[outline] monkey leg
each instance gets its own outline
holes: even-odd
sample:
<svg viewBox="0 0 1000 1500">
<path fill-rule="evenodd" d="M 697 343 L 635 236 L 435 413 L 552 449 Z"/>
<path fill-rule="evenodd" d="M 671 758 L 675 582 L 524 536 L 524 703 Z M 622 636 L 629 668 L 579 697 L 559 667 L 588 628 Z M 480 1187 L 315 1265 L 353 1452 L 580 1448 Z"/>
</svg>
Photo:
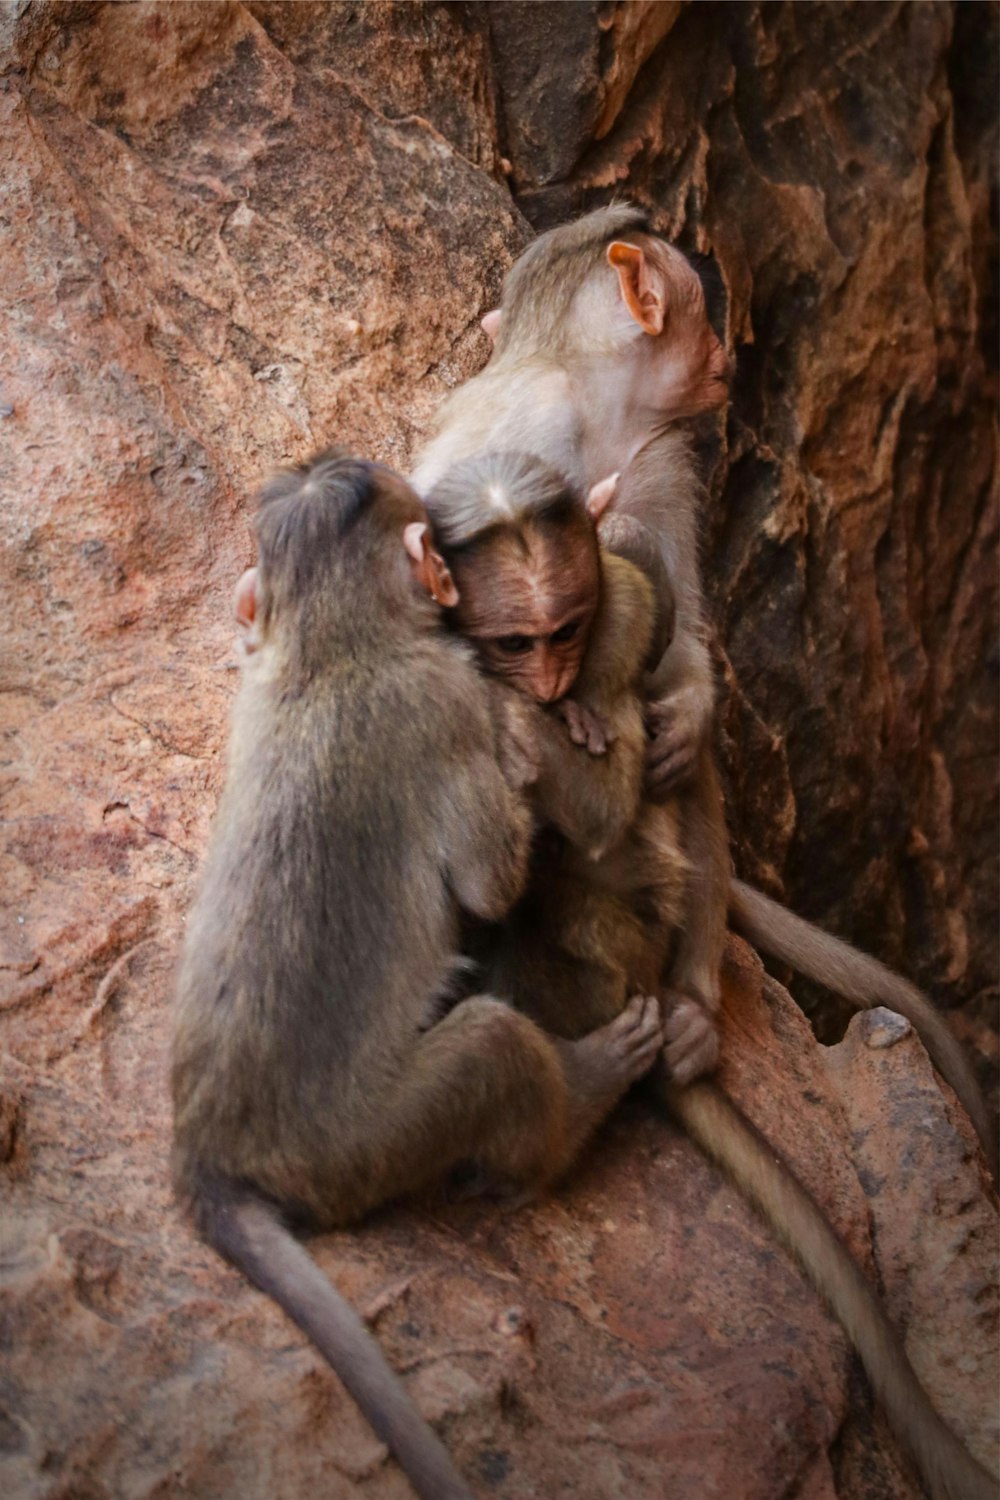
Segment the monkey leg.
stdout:
<svg viewBox="0 0 1000 1500">
<path fill-rule="evenodd" d="M 657 1001 L 637 999 L 614 1022 L 573 1043 L 556 1039 L 506 1004 L 479 995 L 461 1003 L 417 1042 L 406 1070 L 386 1100 L 384 1117 L 387 1131 L 383 1157 L 390 1175 L 376 1201 L 435 1184 L 461 1163 L 474 1161 L 488 1178 L 538 1188 L 565 1172 L 586 1138 L 634 1080 L 650 1068 L 663 1042 Z"/>
</svg>

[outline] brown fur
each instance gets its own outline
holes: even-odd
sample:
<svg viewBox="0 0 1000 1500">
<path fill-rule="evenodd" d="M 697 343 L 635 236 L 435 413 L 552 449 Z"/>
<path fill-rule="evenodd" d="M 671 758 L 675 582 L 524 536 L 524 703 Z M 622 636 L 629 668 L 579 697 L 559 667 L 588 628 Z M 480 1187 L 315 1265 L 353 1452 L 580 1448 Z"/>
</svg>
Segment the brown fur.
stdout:
<svg viewBox="0 0 1000 1500">
<path fill-rule="evenodd" d="M 205 1236 L 275 1299 L 316 1342 L 426 1500 L 468 1500 L 469 1491 L 356 1316 L 284 1227 L 284 1214 L 324 1227 L 349 1223 L 385 1200 L 424 1189 L 470 1158 L 490 1174 L 531 1188 L 563 1172 L 587 1134 L 654 1055 L 662 1040 L 655 1002 L 637 1002 L 601 1031 L 573 1043 L 549 1037 L 528 1018 L 486 993 L 466 999 L 437 1019 L 458 967 L 460 908 L 487 922 L 503 917 L 525 882 L 530 831 L 529 811 L 498 769 L 497 695 L 474 668 L 467 646 L 440 631 L 438 611 L 421 588 L 429 551 L 406 555 L 403 532 L 427 520 L 416 494 L 391 472 L 332 453 L 275 480 L 265 492 L 258 522 L 260 560 L 252 604 L 243 603 L 254 634 L 233 716 L 228 775 L 180 964 L 172 1062 L 175 1177 Z"/>
<path fill-rule="evenodd" d="M 722 797 L 707 736 L 715 703 L 698 569 L 695 513 L 700 494 L 688 441 L 675 420 L 724 399 L 725 356 L 709 327 L 698 278 L 681 255 L 648 234 L 642 212 L 624 205 L 594 213 L 542 236 L 527 249 L 506 278 L 495 352 L 487 368 L 450 398 L 414 476 L 417 488 L 428 494 L 452 465 L 477 453 L 516 451 L 534 455 L 562 473 L 583 493 L 614 470 L 622 474 L 618 494 L 601 532 L 603 546 L 643 569 L 653 586 L 661 615 L 675 610 L 673 637 L 646 677 L 654 735 L 648 756 L 652 791 L 661 797 L 681 789 L 684 848 L 695 877 L 685 897 L 684 938 L 675 951 L 671 984 L 711 1016 L 716 1007 L 730 869 Z M 607 258 L 609 246 L 623 236 L 658 263 L 670 300 L 664 333 L 651 338 L 622 313 L 618 277 Z M 446 516 L 438 505 L 434 519 L 440 528 Z"/>
<path fill-rule="evenodd" d="M 710 331 L 694 273 L 677 252 L 649 234 L 643 213 L 619 204 L 548 232 L 530 245 L 507 276 L 494 355 L 484 370 L 452 395 L 440 415 L 438 433 L 421 456 L 413 481 L 421 492 L 431 490 L 450 466 L 480 452 L 531 453 L 561 472 L 581 494 L 614 470 L 622 474 L 613 509 L 601 524 L 601 544 L 643 569 L 661 603 L 670 598 L 676 622 L 671 643 L 646 679 L 650 730 L 649 777 L 654 796 L 678 793 L 683 847 L 691 873 L 669 978 L 672 989 L 696 1002 L 709 1020 L 715 1011 L 728 908 L 738 926 L 762 950 L 782 957 L 800 972 L 860 1005 L 887 1003 L 910 1017 L 975 1124 L 995 1180 L 998 1176 L 998 1136 L 971 1069 L 940 1015 L 917 991 L 865 956 L 756 896 L 752 909 L 732 881 L 722 796 L 710 738 L 714 698 L 697 553 L 696 519 L 700 495 L 688 441 L 677 420 L 724 400 L 724 356 Z M 619 239 L 638 246 L 666 272 L 666 314 L 662 334 L 651 336 L 622 314 L 618 273 L 608 262 L 608 247 Z M 702 1066 L 712 1061 L 711 1034 L 703 1026 Z"/>
<path fill-rule="evenodd" d="M 642 669 L 653 627 L 653 593 L 641 574 L 622 558 L 603 557 L 600 600 L 572 694 L 607 726 L 607 753 L 596 757 L 566 740 L 550 709 L 532 707 L 540 773 L 531 791 L 538 816 L 552 828 L 536 847 L 526 892 L 478 956 L 488 985 L 510 999 L 548 1033 L 574 1039 L 609 1023 L 633 993 L 659 992 L 666 1003 L 666 1060 L 677 1043 L 684 1058 L 706 1046 L 702 1011 L 670 996 L 661 983 L 691 882 L 675 799 L 659 806 L 643 799 Z M 792 1249 L 851 1337 L 898 1436 L 915 1461 L 934 1500 L 985 1500 L 996 1493 L 994 1484 L 933 1409 L 884 1310 L 818 1206 L 733 1102 L 716 1086 L 700 1081 L 681 1088 L 664 1061 L 653 1075 L 659 1097 L 702 1149 L 724 1167 Z M 466 477 L 481 483 L 490 476 L 490 461 L 461 466 L 429 496 L 431 511 Z M 735 887 L 735 901 L 748 921 L 756 910 L 744 887 Z M 541 486 L 552 483 L 544 465 L 534 464 Z M 524 464 L 522 508 L 531 469 Z"/>
</svg>

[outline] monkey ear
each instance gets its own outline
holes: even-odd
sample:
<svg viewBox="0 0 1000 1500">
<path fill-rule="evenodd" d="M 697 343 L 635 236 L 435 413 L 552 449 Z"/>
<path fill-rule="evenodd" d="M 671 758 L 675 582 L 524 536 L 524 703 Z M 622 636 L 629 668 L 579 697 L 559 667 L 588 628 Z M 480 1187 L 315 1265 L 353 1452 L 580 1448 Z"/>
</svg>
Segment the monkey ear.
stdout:
<svg viewBox="0 0 1000 1500">
<path fill-rule="evenodd" d="M 586 497 L 586 508 L 594 523 L 598 523 L 614 497 L 620 476 L 620 472 L 615 472 L 592 486 Z"/>
<path fill-rule="evenodd" d="M 459 594 L 449 569 L 442 556 L 429 543 L 429 527 L 423 522 L 412 522 L 404 528 L 403 537 L 404 547 L 412 562 L 414 577 L 432 598 L 442 607 L 451 608 L 458 604 Z"/>
<path fill-rule="evenodd" d="M 428 590 L 434 600 L 444 608 L 454 608 L 459 602 L 459 592 L 448 567 L 440 553 L 432 548 L 428 554 L 428 566 L 430 577 L 427 584 Z"/>
<path fill-rule="evenodd" d="M 425 522 L 412 522 L 405 527 L 403 533 L 404 548 L 412 560 L 420 565 L 424 560 L 427 549 L 425 538 L 429 528 Z"/>
<path fill-rule="evenodd" d="M 497 308 L 486 313 L 480 321 L 480 326 L 494 344 L 498 335 L 502 316 L 501 309 Z"/>
<path fill-rule="evenodd" d="M 665 280 L 640 248 L 625 242 L 615 241 L 607 249 L 607 261 L 617 271 L 620 291 L 628 311 L 644 332 L 656 336 L 663 331 L 666 313 Z"/>
<path fill-rule="evenodd" d="M 257 568 L 253 567 L 245 571 L 235 587 L 233 598 L 234 615 L 239 626 L 248 630 L 254 623 L 256 615 L 257 597 Z"/>
</svg>

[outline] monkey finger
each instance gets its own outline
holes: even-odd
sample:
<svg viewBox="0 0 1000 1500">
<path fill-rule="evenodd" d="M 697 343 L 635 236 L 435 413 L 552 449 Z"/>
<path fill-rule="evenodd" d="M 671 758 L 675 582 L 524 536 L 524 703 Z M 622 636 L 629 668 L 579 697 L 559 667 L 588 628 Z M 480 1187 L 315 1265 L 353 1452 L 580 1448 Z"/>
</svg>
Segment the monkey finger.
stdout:
<svg viewBox="0 0 1000 1500">
<path fill-rule="evenodd" d="M 693 755 L 695 747 L 695 739 L 686 726 L 675 726 L 670 729 L 661 731 L 647 744 L 647 764 L 656 764 L 664 760 L 680 755 Z"/>
<path fill-rule="evenodd" d="M 660 772 L 654 775 L 647 773 L 644 784 L 644 795 L 653 803 L 662 803 L 667 801 L 677 793 L 687 779 L 690 769 L 690 765 L 671 768 L 667 774 Z"/>
<path fill-rule="evenodd" d="M 571 699 L 563 699 L 559 706 L 559 710 L 569 728 L 570 736 L 574 743 L 586 749 L 591 756 L 605 755 L 611 738 L 601 717 L 585 706 Z"/>
<path fill-rule="evenodd" d="M 586 746 L 589 753 L 594 756 L 600 756 L 606 753 L 609 742 L 609 738 L 601 722 L 592 716 L 588 716 L 586 727 Z"/>
<path fill-rule="evenodd" d="M 622 1047 L 631 1052 L 652 1050 L 654 1056 L 663 1044 L 663 1032 L 659 1002 L 655 996 L 636 996 L 627 1005 L 615 1025 Z"/>
<path fill-rule="evenodd" d="M 684 998 L 674 1007 L 664 1028 L 665 1043 L 664 1052 L 669 1071 L 675 1082 L 683 1085 L 715 1067 L 718 1058 L 719 1044 L 718 1032 L 713 1021 L 696 1002 Z"/>
<path fill-rule="evenodd" d="M 681 997 L 670 1003 L 668 1000 L 668 1008 L 663 1028 L 665 1037 L 668 1042 L 681 1037 L 693 1029 L 701 1029 L 701 1023 L 705 1020 L 704 1013 L 698 1005 L 688 997 Z"/>
<path fill-rule="evenodd" d="M 582 748 L 587 745 L 587 732 L 580 706 L 574 701 L 570 699 L 564 699 L 557 706 L 559 714 L 567 726 L 572 742 Z"/>
<path fill-rule="evenodd" d="M 679 1044 L 665 1048 L 664 1054 L 670 1075 L 674 1082 L 681 1086 L 686 1086 L 697 1078 L 714 1070 L 717 1064 L 719 1048 L 718 1036 L 712 1030 L 690 1047 L 683 1047 Z"/>
<path fill-rule="evenodd" d="M 688 777 L 694 767 L 694 754 L 692 749 L 678 753 L 673 757 L 651 766 L 647 761 L 646 774 L 647 791 L 654 796 L 663 796 L 670 792 Z"/>
</svg>

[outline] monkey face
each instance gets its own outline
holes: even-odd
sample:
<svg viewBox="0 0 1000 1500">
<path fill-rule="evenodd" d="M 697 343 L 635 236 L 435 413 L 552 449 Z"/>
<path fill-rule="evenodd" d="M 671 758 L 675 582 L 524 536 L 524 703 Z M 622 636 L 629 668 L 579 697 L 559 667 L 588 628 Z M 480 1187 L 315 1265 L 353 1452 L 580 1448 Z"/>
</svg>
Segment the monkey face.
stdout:
<svg viewBox="0 0 1000 1500">
<path fill-rule="evenodd" d="M 454 560 L 460 598 L 455 620 L 460 630 L 472 640 L 485 670 L 504 678 L 511 686 L 540 703 L 553 703 L 570 691 L 580 671 L 599 597 L 600 576 L 597 551 L 592 535 L 574 531 L 558 538 L 536 535 L 529 539 L 527 547 L 509 545 L 511 538 L 498 537 L 496 543 L 464 561 Z"/>
<path fill-rule="evenodd" d="M 608 264 L 615 269 L 622 306 L 646 337 L 633 347 L 639 361 L 633 375 L 639 386 L 635 397 L 673 421 L 690 417 L 726 404 L 731 362 L 709 322 L 701 280 L 682 253 L 655 237 L 639 235 L 636 243 L 615 242 L 608 249 Z"/>
</svg>

